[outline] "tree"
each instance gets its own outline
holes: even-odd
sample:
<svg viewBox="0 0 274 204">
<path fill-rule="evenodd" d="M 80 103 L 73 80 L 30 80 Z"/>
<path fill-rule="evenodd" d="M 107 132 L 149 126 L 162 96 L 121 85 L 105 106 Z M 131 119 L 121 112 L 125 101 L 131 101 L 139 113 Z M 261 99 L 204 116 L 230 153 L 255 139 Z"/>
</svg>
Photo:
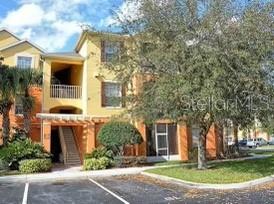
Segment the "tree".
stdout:
<svg viewBox="0 0 274 204">
<path fill-rule="evenodd" d="M 3 144 L 6 145 L 9 139 L 10 133 L 10 120 L 9 113 L 13 104 L 14 104 L 14 100 L 16 93 L 18 90 L 18 76 L 16 70 L 7 66 L 1 64 L 0 69 L 0 114 L 2 115 L 3 119 L 2 125 L 3 137 Z"/>
<path fill-rule="evenodd" d="M 142 138 L 141 135 L 137 129 L 131 124 L 127 122 L 113 121 L 111 121 L 103 126 L 100 130 L 98 134 L 98 138 L 101 144 L 108 148 L 108 149 L 112 150 L 115 155 L 123 155 L 125 146 L 128 145 L 140 144 L 142 142 Z"/>
<path fill-rule="evenodd" d="M 122 81 L 127 82 L 139 75 L 149 75 L 150 80 L 146 80 L 142 90 L 137 96 L 130 97 L 132 104 L 130 110 L 133 116 L 150 121 L 154 121 L 164 118 L 176 121 L 190 121 L 199 125 L 200 131 L 198 150 L 198 169 L 206 169 L 206 136 L 211 126 L 216 122 L 229 119 L 237 122 L 237 126 L 247 124 L 256 117 L 264 117 L 269 107 L 261 107 L 265 105 L 260 95 L 268 96 L 273 90 L 273 12 L 274 2 L 249 1 L 243 6 L 239 6 L 239 1 L 228 0 L 173 0 L 167 1 L 145 0 L 127 2 L 136 5 L 137 14 L 132 18 L 118 13 L 117 19 L 124 33 L 128 34 L 130 46 L 126 47 L 127 51 L 121 52 L 123 56 L 119 60 L 107 65 L 109 69 L 113 70 Z M 258 98 L 250 104 L 245 104 L 246 98 L 254 95 Z M 258 108 L 253 108 L 254 104 Z"/>
<path fill-rule="evenodd" d="M 42 74 L 41 72 L 34 69 L 19 69 L 18 68 L 20 93 L 23 93 L 21 97 L 22 104 L 23 108 L 24 126 L 24 129 L 27 134 L 29 134 L 31 123 L 31 112 L 34 106 L 34 101 L 35 103 L 33 96 L 31 96 L 30 90 L 32 86 L 39 85 L 42 83 Z"/>
</svg>

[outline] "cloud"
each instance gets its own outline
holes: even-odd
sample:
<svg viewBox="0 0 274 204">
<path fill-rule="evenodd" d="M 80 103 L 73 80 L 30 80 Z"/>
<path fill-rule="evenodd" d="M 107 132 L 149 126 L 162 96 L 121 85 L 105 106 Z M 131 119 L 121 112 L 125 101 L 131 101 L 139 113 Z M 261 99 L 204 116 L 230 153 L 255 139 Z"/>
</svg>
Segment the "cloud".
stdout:
<svg viewBox="0 0 274 204">
<path fill-rule="evenodd" d="M 17 10 L 16 10 L 9 12 L 5 19 L 3 21 L 2 25 L 5 26 L 9 26 L 15 32 L 22 27 L 29 26 L 35 26 L 39 25 L 42 21 L 42 17 L 44 14 L 44 13 L 43 9 L 39 6 L 35 4 L 27 4 L 22 6 Z"/>
<path fill-rule="evenodd" d="M 133 21 L 139 18 L 140 16 L 139 10 L 140 6 L 140 5 L 139 1 L 134 1 L 130 0 L 130 1 L 127 0 L 123 2 L 120 7 L 116 10 L 114 15 L 111 15 L 101 21 L 100 24 L 118 26 L 122 23 L 126 21 Z"/>
<path fill-rule="evenodd" d="M 37 0 L 18 0 L 17 8 L 11 10 L 4 16 L 0 17 L 0 27 L 6 27 L 8 28 L 17 34 L 22 38 L 28 38 L 48 51 L 56 51 L 64 49 L 67 45 L 70 39 L 81 32 L 81 25 L 84 24 L 97 24 L 97 26 L 101 27 L 105 25 L 99 25 L 100 20 L 109 15 L 109 11 L 113 3 L 120 0 L 115 0 L 111 1 L 107 0 Z"/>
</svg>

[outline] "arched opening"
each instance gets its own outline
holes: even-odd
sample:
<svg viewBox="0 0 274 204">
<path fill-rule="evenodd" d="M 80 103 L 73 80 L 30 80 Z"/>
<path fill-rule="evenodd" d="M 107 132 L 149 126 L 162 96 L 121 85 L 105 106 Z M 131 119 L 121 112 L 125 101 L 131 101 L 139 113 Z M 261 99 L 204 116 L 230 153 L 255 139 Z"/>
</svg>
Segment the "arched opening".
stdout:
<svg viewBox="0 0 274 204">
<path fill-rule="evenodd" d="M 72 106 L 57 106 L 59 107 L 55 107 L 50 109 L 50 113 L 61 114 L 82 114 L 82 109 L 77 108 Z"/>
</svg>

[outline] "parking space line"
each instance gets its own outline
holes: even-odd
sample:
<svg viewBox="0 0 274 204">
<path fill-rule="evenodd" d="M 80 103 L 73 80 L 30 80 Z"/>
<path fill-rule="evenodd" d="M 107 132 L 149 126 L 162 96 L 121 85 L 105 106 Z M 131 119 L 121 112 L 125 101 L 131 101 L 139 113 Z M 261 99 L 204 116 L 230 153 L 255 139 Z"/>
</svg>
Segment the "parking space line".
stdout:
<svg viewBox="0 0 274 204">
<path fill-rule="evenodd" d="M 25 187 L 23 198 L 22 204 L 27 204 L 28 191 L 29 187 L 29 183 L 27 183 L 26 182 Z"/>
<path fill-rule="evenodd" d="M 100 184 L 94 180 L 93 179 L 89 178 L 89 182 L 90 181 L 98 186 L 109 193 L 116 198 L 121 201 L 125 204 L 131 204 L 125 200 L 121 197 L 116 194 Z"/>
</svg>

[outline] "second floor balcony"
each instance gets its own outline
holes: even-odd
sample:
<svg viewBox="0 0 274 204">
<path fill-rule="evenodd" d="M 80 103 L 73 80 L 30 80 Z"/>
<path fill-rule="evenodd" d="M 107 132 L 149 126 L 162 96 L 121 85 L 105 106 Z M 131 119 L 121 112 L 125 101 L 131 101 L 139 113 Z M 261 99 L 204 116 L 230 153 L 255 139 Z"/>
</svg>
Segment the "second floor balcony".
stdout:
<svg viewBox="0 0 274 204">
<path fill-rule="evenodd" d="M 82 88 L 81 86 L 71 85 L 56 84 L 52 84 L 50 87 L 50 96 L 51 98 L 66 99 L 81 99 L 82 97 Z"/>
</svg>

